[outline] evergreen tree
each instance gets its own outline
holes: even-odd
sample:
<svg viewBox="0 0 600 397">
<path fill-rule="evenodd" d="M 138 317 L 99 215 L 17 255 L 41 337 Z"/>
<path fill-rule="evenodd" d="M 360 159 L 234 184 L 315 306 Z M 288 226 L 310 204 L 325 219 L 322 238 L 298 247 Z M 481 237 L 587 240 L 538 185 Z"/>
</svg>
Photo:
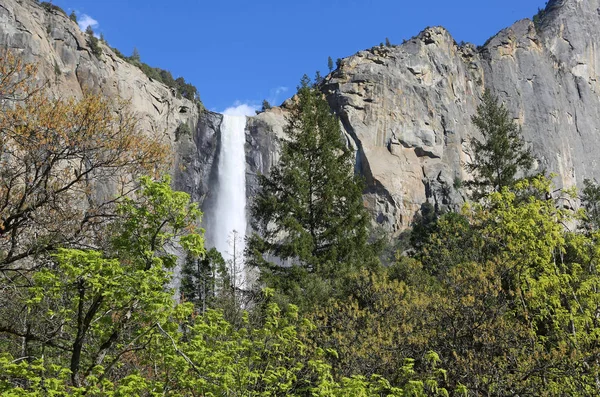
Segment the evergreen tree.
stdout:
<svg viewBox="0 0 600 397">
<path fill-rule="evenodd" d="M 476 138 L 471 138 L 471 144 L 473 151 L 473 161 L 467 165 L 468 170 L 473 173 L 475 179 L 465 184 L 472 189 L 472 198 L 477 201 L 491 191 L 501 191 L 503 187 L 512 187 L 517 180 L 516 176 L 519 171 L 526 173 L 533 167 L 534 158 L 521 137 L 521 130 L 511 118 L 508 111 L 504 105 L 499 103 L 499 99 L 486 89 L 481 103 L 478 107 L 476 115 L 472 117 L 472 122 L 484 136 L 482 142 Z"/>
<path fill-rule="evenodd" d="M 271 109 L 271 105 L 265 98 L 262 103 L 262 112 L 263 112 L 267 110 Z"/>
<path fill-rule="evenodd" d="M 354 267 L 373 264 L 377 262 L 373 247 L 367 241 L 368 216 L 364 208 L 362 197 L 363 184 L 359 178 L 353 174 L 353 155 L 344 142 L 338 119 L 332 115 L 328 103 L 320 92 L 312 85 L 308 77 L 304 75 L 285 130 L 289 138 L 283 142 L 280 163 L 271 169 L 270 176 L 259 176 L 260 189 L 251 209 L 256 233 L 248 241 L 248 259 L 251 265 L 259 266 L 261 281 L 287 295 L 296 295 L 299 301 L 311 299 L 310 294 L 326 294 L 331 285 Z M 277 264 L 268 261 L 276 257 Z"/>
<path fill-rule="evenodd" d="M 329 72 L 332 72 L 334 67 L 333 59 L 329 56 L 328 59 L 328 68 Z"/>
<path fill-rule="evenodd" d="M 77 17 L 75 11 L 72 11 L 70 15 L 69 16 L 70 20 L 71 20 L 76 23 L 77 23 Z"/>
<path fill-rule="evenodd" d="M 584 188 L 582 191 L 581 199 L 582 205 L 585 210 L 583 225 L 587 230 L 596 230 L 600 229 L 600 185 L 596 182 L 585 178 L 584 183 Z"/>
<path fill-rule="evenodd" d="M 208 308 L 212 308 L 219 289 L 224 288 L 219 283 L 227 280 L 227 274 L 224 260 L 220 253 L 214 248 L 212 248 L 206 252 L 205 257 L 199 258 L 192 256 L 188 256 L 182 270 L 183 276 L 180 291 L 183 299 L 194 304 L 198 312 L 204 313 Z"/>
<path fill-rule="evenodd" d="M 385 39 L 385 43 L 386 47 L 391 47 L 391 44 L 389 38 L 386 37 Z"/>
<path fill-rule="evenodd" d="M 88 37 L 89 43 L 91 49 L 93 54 L 97 57 L 100 57 L 102 54 L 102 50 L 99 44 L 99 40 L 95 35 L 93 30 L 91 26 L 88 26 L 85 32 Z"/>
<path fill-rule="evenodd" d="M 139 51 L 135 46 L 132 53 L 132 54 L 130 58 L 133 61 L 141 62 L 141 57 Z"/>
<path fill-rule="evenodd" d="M 412 224 L 412 228 L 410 232 L 410 242 L 413 249 L 420 250 L 429 237 L 436 229 L 437 223 L 439 216 L 439 210 L 428 201 L 421 205 L 420 213 L 415 218 Z"/>
</svg>

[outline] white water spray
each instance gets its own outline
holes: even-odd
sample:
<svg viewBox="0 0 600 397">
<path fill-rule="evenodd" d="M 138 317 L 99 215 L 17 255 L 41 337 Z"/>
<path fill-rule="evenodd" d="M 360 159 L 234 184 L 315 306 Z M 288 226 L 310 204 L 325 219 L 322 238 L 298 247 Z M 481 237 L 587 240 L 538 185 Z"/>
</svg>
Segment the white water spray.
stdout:
<svg viewBox="0 0 600 397">
<path fill-rule="evenodd" d="M 246 288 L 246 271 L 244 265 L 244 256 L 246 225 L 246 170 L 245 147 L 245 135 L 246 117 L 242 115 L 237 115 L 234 109 L 224 113 L 221 128 L 221 144 L 218 167 L 218 184 L 216 202 L 213 214 L 214 219 L 212 232 L 214 246 L 222 255 L 228 265 L 230 275 L 235 283 L 234 288 Z"/>
</svg>

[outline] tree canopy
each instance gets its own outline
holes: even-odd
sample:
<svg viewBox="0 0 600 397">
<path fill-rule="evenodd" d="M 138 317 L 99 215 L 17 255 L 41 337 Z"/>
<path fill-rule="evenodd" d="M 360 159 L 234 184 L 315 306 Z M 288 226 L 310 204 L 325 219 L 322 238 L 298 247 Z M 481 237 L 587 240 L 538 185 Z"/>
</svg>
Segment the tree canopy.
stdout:
<svg viewBox="0 0 600 397">
<path fill-rule="evenodd" d="M 301 82 L 286 128 L 287 139 L 283 140 L 280 161 L 270 171 L 269 175 L 261 175 L 259 179 L 260 189 L 252 205 L 251 213 L 257 233 L 250 237 L 248 255 L 252 264 L 259 267 L 262 281 L 271 286 L 288 284 L 284 289 L 300 291 L 309 289 L 308 282 L 298 280 L 305 277 L 312 278 L 315 283 L 319 279 L 326 284 L 333 282 L 353 267 L 372 265 L 376 260 L 373 248 L 368 242 L 368 218 L 362 199 L 363 182 L 353 172 L 353 155 L 344 140 L 338 119 L 331 113 L 328 103 L 320 92 L 310 84 L 310 80 L 305 76 Z M 322 284 L 319 289 L 328 288 Z"/>
</svg>

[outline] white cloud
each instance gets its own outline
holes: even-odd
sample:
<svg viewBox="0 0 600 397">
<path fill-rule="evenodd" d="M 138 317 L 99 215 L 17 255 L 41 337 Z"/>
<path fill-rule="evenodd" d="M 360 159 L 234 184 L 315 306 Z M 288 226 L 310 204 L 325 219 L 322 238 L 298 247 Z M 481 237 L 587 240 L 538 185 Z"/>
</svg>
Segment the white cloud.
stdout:
<svg viewBox="0 0 600 397">
<path fill-rule="evenodd" d="M 86 14 L 81 14 L 83 15 L 78 16 L 78 24 L 82 32 L 83 31 L 85 31 L 90 25 L 93 29 L 94 28 L 98 27 L 99 25 L 98 21 Z"/>
<path fill-rule="evenodd" d="M 258 106 L 247 103 L 243 103 L 240 101 L 235 101 L 233 106 L 229 107 L 222 112 L 223 114 L 237 116 L 252 116 L 256 115 L 256 110 L 259 110 Z"/>
<path fill-rule="evenodd" d="M 280 103 L 278 102 L 280 99 L 280 95 L 285 93 L 288 91 L 288 87 L 282 86 L 278 87 L 270 90 L 270 95 L 268 99 L 269 103 L 272 105 L 277 105 Z"/>
<path fill-rule="evenodd" d="M 288 91 L 288 87 L 282 86 L 278 87 L 273 91 L 275 91 L 275 95 L 280 95 L 278 94 L 284 93 Z"/>
</svg>

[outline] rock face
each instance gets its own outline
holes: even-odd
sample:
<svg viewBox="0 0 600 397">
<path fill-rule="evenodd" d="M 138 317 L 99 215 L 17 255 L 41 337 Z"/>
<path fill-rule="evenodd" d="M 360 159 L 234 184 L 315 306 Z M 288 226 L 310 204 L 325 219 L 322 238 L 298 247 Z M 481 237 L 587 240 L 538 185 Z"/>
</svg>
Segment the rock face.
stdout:
<svg viewBox="0 0 600 397">
<path fill-rule="evenodd" d="M 556 183 L 559 187 L 581 185 L 584 178 L 600 178 L 598 155 L 600 148 L 600 53 L 596 49 L 600 44 L 600 0 L 557 0 L 550 1 L 538 27 L 527 18 L 500 32 L 480 48 L 467 44 L 459 46 L 444 28 L 429 28 L 400 46 L 371 48 L 344 59 L 340 68 L 326 79 L 323 88 L 333 109 L 339 116 L 345 130 L 357 148 L 357 165 L 367 181 L 366 201 L 376 220 L 387 230 L 396 233 L 407 227 L 422 203 L 428 201 L 441 207 L 455 207 L 465 200 L 459 188 L 462 181 L 470 178 L 463 167 L 471 157 L 469 139 L 479 134 L 470 121 L 486 87 L 500 97 L 522 127 L 524 138 L 539 159 L 538 168 L 559 174 Z"/>
<path fill-rule="evenodd" d="M 600 150 L 600 33 L 600 0 L 550 0 L 537 27 L 527 18 L 500 32 L 479 49 L 470 44 L 458 45 L 446 30 L 440 27 L 428 28 L 412 39 L 399 46 L 371 48 L 342 60 L 340 67 L 325 79 L 322 88 L 334 112 L 339 116 L 350 145 L 357 153 L 357 168 L 366 178 L 365 203 L 373 214 L 373 219 L 389 232 L 397 233 L 406 228 L 426 200 L 441 208 L 457 208 L 465 199 L 460 183 L 470 178 L 463 167 L 471 160 L 470 138 L 479 134 L 470 122 L 486 87 L 501 98 L 522 128 L 524 138 L 539 159 L 538 168 L 558 173 L 556 182 L 559 187 L 581 185 L 584 178 L 600 178 L 597 154 Z M 17 50 L 40 65 L 41 78 L 52 83 L 57 95 L 82 95 L 85 88 L 130 100 L 133 108 L 140 115 L 142 128 L 168 142 L 173 150 L 175 186 L 188 192 L 206 208 L 210 206 L 218 161 L 222 115 L 199 110 L 189 101 L 177 98 L 168 87 L 150 79 L 137 68 L 120 59 L 106 45 L 102 45 L 103 55 L 95 57 L 84 34 L 60 10 L 49 11 L 33 0 L 0 0 L 0 44 Z M 266 172 L 278 160 L 279 138 L 284 136 L 285 107 L 270 110 L 248 119 L 246 135 L 247 190 L 250 201 L 256 192 L 256 174 Z"/>
<path fill-rule="evenodd" d="M 120 58 L 107 46 L 101 43 L 102 55 L 96 57 L 92 52 L 87 37 L 80 30 L 76 23 L 70 20 L 64 13 L 57 9 L 48 10 L 35 0 L 0 0 L 0 46 L 9 48 L 21 54 L 26 61 L 38 64 L 39 79 L 49 85 L 52 92 L 59 96 L 66 97 L 71 96 L 80 97 L 84 91 L 99 92 L 108 97 L 118 96 L 130 101 L 132 109 L 140 119 L 140 128 L 158 137 L 173 148 L 173 154 L 178 153 L 179 140 L 174 131 L 181 125 L 186 123 L 191 130 L 198 124 L 199 110 L 191 101 L 177 98 L 169 88 L 161 83 L 150 79 L 138 68 L 129 64 Z M 179 165 L 181 163 L 177 157 L 174 162 Z"/>
<path fill-rule="evenodd" d="M 49 10 L 35 0 L 0 0 L 0 47 L 7 47 L 21 54 L 26 61 L 37 63 L 39 72 L 39 80 L 48 83 L 54 95 L 81 97 L 85 90 L 99 92 L 108 97 L 120 97 L 130 101 L 131 108 L 140 118 L 139 127 L 148 133 L 157 137 L 170 146 L 173 159 L 173 182 L 175 188 L 188 192 L 194 201 L 201 203 L 204 209 L 209 209 L 215 199 L 213 186 L 216 182 L 222 115 L 199 109 L 195 104 L 184 98 L 178 98 L 170 88 L 159 82 L 151 80 L 138 68 L 122 60 L 107 46 L 101 43 L 102 53 L 99 57 L 93 54 L 86 36 L 64 13 L 57 9 Z M 279 148 L 276 137 L 283 135 L 282 128 L 284 121 L 282 110 L 274 110 L 249 119 L 247 125 L 247 191 L 251 197 L 257 190 L 256 177 L 257 173 L 267 173 L 271 165 L 276 161 Z"/>
</svg>

